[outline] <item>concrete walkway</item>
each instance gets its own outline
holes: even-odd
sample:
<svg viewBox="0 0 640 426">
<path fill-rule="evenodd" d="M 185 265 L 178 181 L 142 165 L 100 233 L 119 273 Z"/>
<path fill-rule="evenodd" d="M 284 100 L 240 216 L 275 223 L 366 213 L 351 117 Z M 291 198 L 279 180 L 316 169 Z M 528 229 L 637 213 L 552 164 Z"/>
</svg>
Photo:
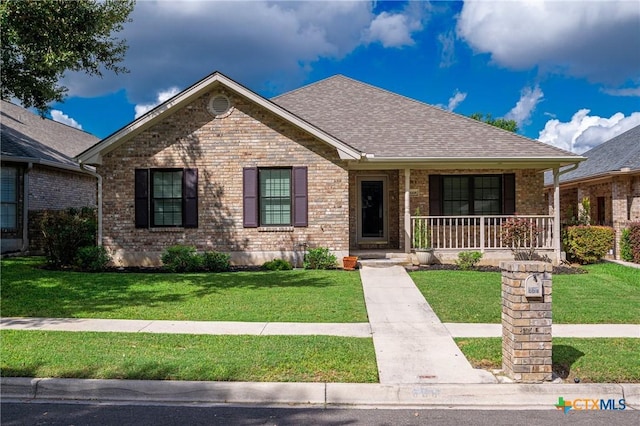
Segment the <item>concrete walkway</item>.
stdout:
<svg viewBox="0 0 640 426">
<path fill-rule="evenodd" d="M 486 371 L 473 368 L 453 340 L 451 335 L 440 321 L 402 266 L 379 268 L 363 266 L 360 271 L 366 306 L 373 335 L 373 339 L 381 384 L 461 383 L 496 383 L 496 378 Z"/>
</svg>

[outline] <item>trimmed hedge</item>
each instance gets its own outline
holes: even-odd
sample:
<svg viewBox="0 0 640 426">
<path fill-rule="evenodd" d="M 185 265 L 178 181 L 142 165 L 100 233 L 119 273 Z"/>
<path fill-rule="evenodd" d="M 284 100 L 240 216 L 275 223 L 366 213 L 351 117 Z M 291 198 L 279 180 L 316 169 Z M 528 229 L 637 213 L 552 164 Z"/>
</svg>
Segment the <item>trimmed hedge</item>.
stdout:
<svg viewBox="0 0 640 426">
<path fill-rule="evenodd" d="M 583 264 L 594 263 L 603 258 L 613 247 L 615 235 L 615 231 L 612 227 L 600 226 L 587 226 L 582 225 L 578 226 L 570 226 L 566 228 L 563 238 L 564 246 L 566 252 L 569 258 Z"/>
<path fill-rule="evenodd" d="M 628 240 L 630 255 L 630 260 L 636 263 L 640 263 L 640 222 L 634 222 L 629 225 L 628 232 Z"/>
</svg>

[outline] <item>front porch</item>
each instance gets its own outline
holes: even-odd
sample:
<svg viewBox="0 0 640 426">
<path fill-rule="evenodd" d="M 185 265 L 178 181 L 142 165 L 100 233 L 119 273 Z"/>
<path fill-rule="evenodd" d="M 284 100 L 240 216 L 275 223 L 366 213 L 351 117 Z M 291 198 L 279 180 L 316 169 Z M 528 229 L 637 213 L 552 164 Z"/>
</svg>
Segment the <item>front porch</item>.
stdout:
<svg viewBox="0 0 640 426">
<path fill-rule="evenodd" d="M 555 193 L 553 205 L 548 205 L 543 196 L 542 169 L 478 170 L 451 171 L 449 175 L 443 175 L 441 170 L 415 169 L 397 169 L 393 170 L 370 170 L 350 171 L 350 254 L 366 259 L 386 259 L 396 262 L 415 263 L 415 248 L 431 247 L 439 263 L 453 263 L 461 251 L 478 251 L 484 254 L 481 263 L 496 265 L 502 260 L 513 260 L 513 252 L 501 233 L 503 224 L 515 218 L 526 221 L 533 230 L 526 243 L 539 255 L 548 257 L 555 265 L 561 262 L 560 241 L 559 194 Z M 448 184 L 468 177 L 469 186 L 457 192 L 452 192 Z M 415 239 L 419 230 L 426 231 L 422 242 Z M 456 197 L 454 208 L 449 199 Z"/>
</svg>

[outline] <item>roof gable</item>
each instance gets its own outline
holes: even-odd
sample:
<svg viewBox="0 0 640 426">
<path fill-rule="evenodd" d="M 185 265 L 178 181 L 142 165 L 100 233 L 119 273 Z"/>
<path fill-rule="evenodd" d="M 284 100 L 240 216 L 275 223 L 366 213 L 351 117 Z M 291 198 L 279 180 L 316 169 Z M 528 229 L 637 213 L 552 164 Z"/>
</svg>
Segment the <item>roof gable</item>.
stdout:
<svg viewBox="0 0 640 426">
<path fill-rule="evenodd" d="M 3 100 L 1 104 L 1 140 L 2 144 L 1 153 L 3 160 L 8 160 L 41 163 L 59 167 L 77 169 L 79 165 L 73 160 L 74 156 L 96 143 L 100 139 L 86 132 L 35 114 L 24 108 Z"/>
<path fill-rule="evenodd" d="M 80 154 L 76 157 L 80 162 L 88 164 L 100 164 L 103 155 L 115 149 L 138 134 L 149 128 L 183 106 L 220 85 L 257 104 L 305 131 L 313 135 L 322 141 L 336 148 L 341 158 L 346 159 L 360 159 L 360 152 L 336 138 L 326 133 L 312 124 L 303 120 L 276 104 L 251 91 L 245 87 L 218 72 L 214 73 L 208 76 L 158 106 Z"/>
<path fill-rule="evenodd" d="M 274 102 L 352 146 L 356 147 L 370 156 L 391 159 L 441 159 L 452 158 L 473 160 L 492 159 L 561 158 L 570 163 L 579 161 L 580 157 L 550 145 L 524 137 L 467 117 L 463 116 L 342 76 L 338 75 L 273 98 Z"/>
<path fill-rule="evenodd" d="M 564 183 L 589 178 L 601 176 L 614 172 L 627 171 L 640 171 L 640 125 L 639 125 L 599 145 L 584 153 L 583 156 L 588 158 L 577 167 L 579 168 L 560 176 L 560 183 Z M 550 183 L 548 177 L 545 183 Z"/>
</svg>

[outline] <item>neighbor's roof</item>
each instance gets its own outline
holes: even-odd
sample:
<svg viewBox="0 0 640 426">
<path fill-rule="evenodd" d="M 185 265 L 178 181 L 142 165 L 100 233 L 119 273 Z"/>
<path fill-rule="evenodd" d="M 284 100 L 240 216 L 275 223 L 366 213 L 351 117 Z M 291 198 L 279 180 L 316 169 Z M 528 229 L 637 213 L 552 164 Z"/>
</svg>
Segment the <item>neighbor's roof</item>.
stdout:
<svg viewBox="0 0 640 426">
<path fill-rule="evenodd" d="M 579 165 L 577 169 L 560 176 L 560 183 L 566 183 L 580 180 L 600 177 L 617 172 L 633 171 L 637 172 L 640 171 L 640 125 L 639 125 L 591 149 L 582 155 L 588 159 Z M 553 179 L 550 175 L 545 177 L 545 184 L 550 185 Z"/>
<path fill-rule="evenodd" d="M 44 164 L 55 167 L 77 170 L 79 166 L 77 162 L 73 160 L 74 156 L 96 143 L 99 139 L 91 134 L 35 114 L 24 108 L 9 102 L 2 100 L 0 112 L 1 120 L 1 159 L 7 161 L 30 162 Z"/>
<path fill-rule="evenodd" d="M 561 157 L 575 163 L 580 157 L 550 145 L 521 136 L 470 118 L 351 79 L 341 75 L 337 75 L 276 97 L 272 101 L 315 125 L 339 139 L 371 156 L 389 159 L 412 158 L 457 158 L 461 159 L 540 158 Z"/>
</svg>

